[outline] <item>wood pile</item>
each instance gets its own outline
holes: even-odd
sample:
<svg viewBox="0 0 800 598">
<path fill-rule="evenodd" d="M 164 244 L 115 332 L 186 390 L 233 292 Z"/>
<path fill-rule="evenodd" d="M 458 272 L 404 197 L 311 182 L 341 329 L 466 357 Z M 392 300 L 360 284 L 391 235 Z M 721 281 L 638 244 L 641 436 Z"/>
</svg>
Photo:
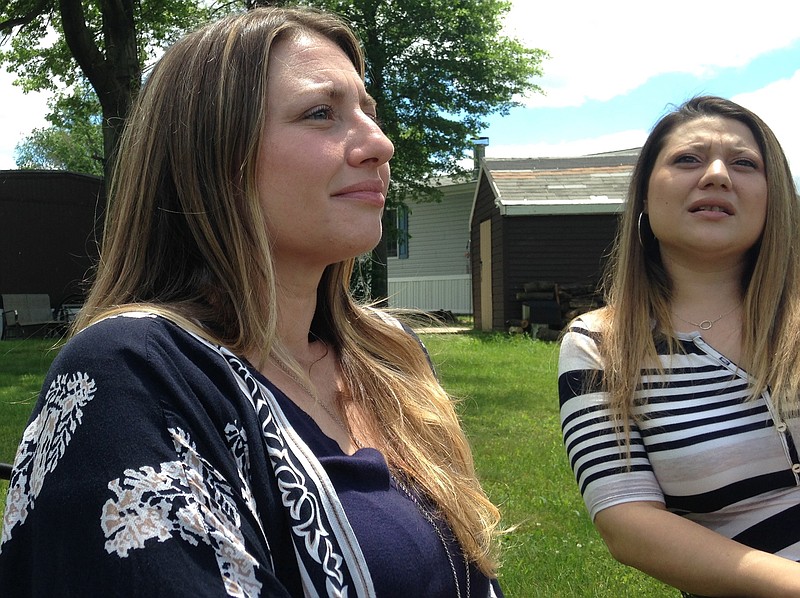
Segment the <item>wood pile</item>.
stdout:
<svg viewBox="0 0 800 598">
<path fill-rule="evenodd" d="M 521 320 L 509 320 L 506 324 L 510 332 L 532 332 L 533 325 L 537 325 L 537 337 L 542 338 L 558 337 L 559 333 L 574 317 L 602 306 L 602 296 L 596 284 L 582 283 L 559 284 L 549 281 L 532 281 L 524 284 L 522 290 L 516 293 L 516 299 L 521 302 Z"/>
</svg>

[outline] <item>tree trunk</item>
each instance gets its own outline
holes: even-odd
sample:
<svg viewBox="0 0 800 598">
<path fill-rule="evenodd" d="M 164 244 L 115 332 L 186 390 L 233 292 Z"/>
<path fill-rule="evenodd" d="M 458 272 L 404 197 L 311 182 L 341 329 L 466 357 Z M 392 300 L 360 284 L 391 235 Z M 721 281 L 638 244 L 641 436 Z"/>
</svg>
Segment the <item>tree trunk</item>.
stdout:
<svg viewBox="0 0 800 598">
<path fill-rule="evenodd" d="M 59 4 L 66 43 L 84 74 L 97 94 L 103 111 L 104 171 L 108 178 L 119 138 L 134 97 L 141 84 L 141 69 L 139 61 L 134 16 L 134 0 L 101 0 L 100 5 L 103 21 L 103 50 L 98 47 L 91 32 L 87 26 L 83 6 L 81 0 L 59 0 Z"/>
<path fill-rule="evenodd" d="M 377 306 L 384 307 L 388 306 L 388 289 L 387 246 L 387 230 L 386 223 L 384 223 L 383 234 L 379 243 L 372 251 L 372 261 L 370 265 L 370 293 L 372 301 L 377 302 Z"/>
<path fill-rule="evenodd" d="M 384 72 L 386 68 L 386 59 L 383 46 L 377 24 L 377 15 L 379 2 L 360 2 L 361 13 L 360 18 L 362 30 L 362 40 L 367 63 L 367 79 L 366 84 L 367 92 L 377 101 L 379 113 L 387 103 L 385 99 L 386 92 L 385 87 Z M 388 306 L 388 248 L 387 235 L 394 224 L 386 221 L 387 210 L 383 212 L 383 232 L 379 244 L 372 250 L 372 260 L 370 266 L 370 295 L 372 300 L 382 307 Z M 387 207 L 393 202 L 388 198 Z"/>
</svg>

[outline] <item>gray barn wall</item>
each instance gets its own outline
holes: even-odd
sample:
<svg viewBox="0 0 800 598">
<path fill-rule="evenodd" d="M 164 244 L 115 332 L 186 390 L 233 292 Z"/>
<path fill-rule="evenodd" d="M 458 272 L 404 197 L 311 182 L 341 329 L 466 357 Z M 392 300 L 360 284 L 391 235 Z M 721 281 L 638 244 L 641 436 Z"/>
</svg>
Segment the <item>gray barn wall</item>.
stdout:
<svg viewBox="0 0 800 598">
<path fill-rule="evenodd" d="M 480 264 L 480 223 L 488 218 L 492 219 L 492 290 L 493 296 L 492 329 L 504 329 L 506 320 L 522 318 L 522 301 L 516 299 L 516 293 L 523 290 L 524 283 L 540 280 L 562 284 L 578 283 L 595 284 L 599 281 L 616 233 L 618 218 L 617 214 L 530 216 L 501 216 L 490 187 L 484 178 L 477 193 L 471 228 L 471 261 L 474 275 L 472 285 L 475 328 L 481 329 Z"/>
<path fill-rule="evenodd" d="M 495 298 L 503 296 L 503 254 L 504 246 L 502 242 L 503 235 L 502 220 L 498 209 L 494 204 L 494 195 L 485 177 L 482 177 L 476 196 L 470 231 L 470 258 L 473 272 L 472 287 L 474 328 L 480 330 L 483 325 L 481 314 L 481 268 L 492 268 L 492 294 Z M 491 219 L 492 255 L 492 264 L 480 264 L 480 224 L 487 219 Z M 495 300 L 492 306 L 492 327 L 502 327 L 503 315 L 503 307 L 502 302 Z"/>
</svg>

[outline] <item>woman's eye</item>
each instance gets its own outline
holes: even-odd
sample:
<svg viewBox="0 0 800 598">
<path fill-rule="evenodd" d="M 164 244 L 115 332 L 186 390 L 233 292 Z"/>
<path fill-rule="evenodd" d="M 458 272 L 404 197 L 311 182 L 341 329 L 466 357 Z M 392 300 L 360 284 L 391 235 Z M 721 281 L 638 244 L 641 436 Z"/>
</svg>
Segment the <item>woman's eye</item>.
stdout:
<svg viewBox="0 0 800 598">
<path fill-rule="evenodd" d="M 736 159 L 734 163 L 738 166 L 743 166 L 748 168 L 757 169 L 758 167 L 757 163 L 753 160 L 748 158 L 740 158 Z"/>
<path fill-rule="evenodd" d="M 329 106 L 318 106 L 307 112 L 305 118 L 309 120 L 329 120 L 333 118 L 333 109 Z"/>
<path fill-rule="evenodd" d="M 674 162 L 677 164 L 680 163 L 697 163 L 698 161 L 697 157 L 690 155 L 680 155 L 676 157 Z"/>
<path fill-rule="evenodd" d="M 383 129 L 382 122 L 378 115 L 375 113 L 370 113 L 368 112 L 366 113 L 369 118 L 375 122 L 378 127 L 378 128 Z"/>
</svg>

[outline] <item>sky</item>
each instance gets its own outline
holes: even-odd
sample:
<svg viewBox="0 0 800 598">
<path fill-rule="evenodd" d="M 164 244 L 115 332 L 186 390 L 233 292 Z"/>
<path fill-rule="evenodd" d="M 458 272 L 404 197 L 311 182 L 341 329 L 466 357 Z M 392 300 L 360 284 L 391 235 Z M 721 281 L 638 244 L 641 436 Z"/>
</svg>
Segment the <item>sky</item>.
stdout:
<svg viewBox="0 0 800 598">
<path fill-rule="evenodd" d="M 531 46 L 546 50 L 551 56 L 542 64 L 544 75 L 535 82 L 546 92 L 521 99 L 525 106 L 513 109 L 507 117 L 492 116 L 489 127 L 479 134 L 488 137 L 487 157 L 548 157 L 569 156 L 640 147 L 655 122 L 670 108 L 697 94 L 710 94 L 724 96 L 756 112 L 772 128 L 788 157 L 796 180 L 800 174 L 800 119 L 796 113 L 800 97 L 800 31 L 795 20 L 796 0 L 779 0 L 671 3 L 630 0 L 540 2 L 516 0 L 506 20 L 507 33 Z"/>
<path fill-rule="evenodd" d="M 670 107 L 698 94 L 714 94 L 729 98 L 756 112 L 773 129 L 787 154 L 796 180 L 800 174 L 800 118 L 796 115 L 800 96 L 800 31 L 795 18 L 795 0 L 729 0 L 724 3 L 702 1 L 675 4 L 637 0 L 578 0 L 550 1 L 514 0 L 505 21 L 506 32 L 530 46 L 546 50 L 551 56 L 542 63 L 543 76 L 534 81 L 546 92 L 519 99 L 522 105 L 506 116 L 491 116 L 488 127 L 477 134 L 489 137 L 486 157 L 550 157 L 578 155 L 639 147 L 658 118 Z M 46 127 L 47 99 L 41 94 L 24 94 L 13 83 L 14 77 L 0 68 L 0 169 L 15 168 L 14 147 L 36 127 Z"/>
</svg>

